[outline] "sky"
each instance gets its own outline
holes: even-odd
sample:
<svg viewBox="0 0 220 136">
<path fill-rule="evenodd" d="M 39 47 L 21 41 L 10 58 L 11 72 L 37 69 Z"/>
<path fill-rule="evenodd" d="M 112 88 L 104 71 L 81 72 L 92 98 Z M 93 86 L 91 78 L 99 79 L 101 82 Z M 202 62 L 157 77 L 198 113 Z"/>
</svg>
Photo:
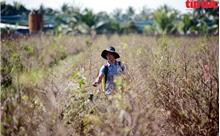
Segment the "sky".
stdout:
<svg viewBox="0 0 220 136">
<path fill-rule="evenodd" d="M 106 11 L 107 13 L 111 13 L 114 9 L 119 8 L 123 10 L 127 9 L 130 6 L 134 7 L 136 12 L 138 13 L 144 6 L 151 9 L 155 9 L 165 4 L 180 11 L 182 13 L 186 13 L 190 11 L 185 8 L 185 2 L 186 0 L 142 0 L 49 0 L 34 0 L 36 1 L 30 0 L 6 0 L 6 2 L 6 3 L 13 4 L 13 1 L 19 2 L 29 9 L 38 9 L 41 4 L 42 4 L 46 7 L 49 7 L 53 9 L 60 9 L 61 5 L 64 3 L 74 4 L 79 6 L 83 8 L 88 8 L 92 9 L 95 13 L 102 11 Z"/>
</svg>

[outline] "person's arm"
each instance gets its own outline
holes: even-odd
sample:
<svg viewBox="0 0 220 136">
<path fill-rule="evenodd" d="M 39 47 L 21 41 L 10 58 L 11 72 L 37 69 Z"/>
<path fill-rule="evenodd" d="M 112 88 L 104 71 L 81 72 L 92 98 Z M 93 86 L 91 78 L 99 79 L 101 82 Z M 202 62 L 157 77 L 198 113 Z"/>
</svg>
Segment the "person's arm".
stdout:
<svg viewBox="0 0 220 136">
<path fill-rule="evenodd" d="M 122 72 L 125 73 L 126 69 L 126 67 L 123 63 L 122 65 Z"/>
<path fill-rule="evenodd" d="M 96 79 L 94 83 L 93 84 L 94 87 L 98 86 L 99 83 L 101 83 L 101 81 L 104 75 L 102 74 L 100 74 Z"/>
<path fill-rule="evenodd" d="M 105 66 L 102 66 L 99 73 L 99 76 L 98 76 L 93 84 L 94 87 L 98 86 L 99 82 L 100 84 L 103 77 L 105 74 Z"/>
<path fill-rule="evenodd" d="M 121 63 L 120 66 L 122 70 L 122 75 L 124 72 L 125 74 L 126 68 L 125 64 L 120 62 Z"/>
</svg>

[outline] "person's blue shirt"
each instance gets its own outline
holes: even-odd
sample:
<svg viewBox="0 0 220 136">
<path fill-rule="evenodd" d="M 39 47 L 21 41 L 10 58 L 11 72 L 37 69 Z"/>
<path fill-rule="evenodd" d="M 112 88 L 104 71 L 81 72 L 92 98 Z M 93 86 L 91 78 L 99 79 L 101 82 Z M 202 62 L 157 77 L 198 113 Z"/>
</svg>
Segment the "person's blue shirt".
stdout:
<svg viewBox="0 0 220 136">
<path fill-rule="evenodd" d="M 116 84 L 114 82 L 114 78 L 115 76 L 119 76 L 124 72 L 125 68 L 122 68 L 122 65 L 121 67 L 118 61 L 116 61 L 115 65 L 111 65 L 108 61 L 107 63 L 108 69 L 108 73 L 106 82 L 105 87 L 105 92 L 107 95 L 111 93 L 111 90 L 115 90 L 116 88 Z M 105 65 L 103 65 L 100 70 L 100 74 L 106 75 L 105 74 Z"/>
</svg>

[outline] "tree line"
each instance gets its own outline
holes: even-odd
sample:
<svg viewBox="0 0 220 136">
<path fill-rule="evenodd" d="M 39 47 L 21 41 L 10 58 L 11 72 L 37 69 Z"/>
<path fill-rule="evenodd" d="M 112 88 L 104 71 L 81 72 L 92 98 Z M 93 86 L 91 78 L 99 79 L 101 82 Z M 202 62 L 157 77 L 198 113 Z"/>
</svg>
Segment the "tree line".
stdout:
<svg viewBox="0 0 220 136">
<path fill-rule="evenodd" d="M 115 9 L 109 14 L 106 12 L 102 12 L 94 13 L 93 10 L 75 5 L 71 5 L 67 3 L 63 3 L 59 10 L 55 10 L 51 8 L 46 7 L 42 4 L 35 10 L 42 14 L 46 16 L 51 16 L 54 21 L 55 31 L 57 33 L 69 34 L 70 33 L 90 34 L 94 32 L 98 34 L 118 33 L 119 34 L 137 33 L 154 34 L 177 34 L 186 35 L 190 34 L 213 35 L 218 34 L 219 22 L 219 7 L 210 9 L 199 8 L 195 9 L 191 12 L 182 14 L 176 9 L 170 7 L 166 5 L 164 5 L 154 10 L 144 7 L 142 9 L 138 14 L 133 7 L 128 7 L 124 13 L 122 9 Z M 12 5 L 7 3 L 3 1 L 1 4 L 1 16 L 19 15 L 26 16 L 32 11 L 24 6 L 24 5 L 18 2 L 14 2 Z M 137 21 L 150 21 L 153 23 L 145 24 L 143 22 L 143 31 L 139 31 L 138 28 Z"/>
</svg>

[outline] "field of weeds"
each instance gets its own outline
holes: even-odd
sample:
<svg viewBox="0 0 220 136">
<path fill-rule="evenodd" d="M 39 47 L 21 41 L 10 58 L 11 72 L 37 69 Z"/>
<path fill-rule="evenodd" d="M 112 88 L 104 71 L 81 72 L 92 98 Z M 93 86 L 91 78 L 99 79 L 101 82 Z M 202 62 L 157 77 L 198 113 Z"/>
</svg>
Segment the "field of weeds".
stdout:
<svg viewBox="0 0 220 136">
<path fill-rule="evenodd" d="M 63 36 L 35 36 L 13 39 L 2 39 L 1 52 L 1 134 L 15 136 L 75 136 L 79 135 L 96 136 L 142 136 L 147 135 L 151 136 L 166 135 L 218 135 L 219 113 L 219 37 L 170 37 L 166 36 L 156 37 L 150 37 L 139 35 L 126 35 L 120 36 L 116 35 L 108 36 L 101 35 L 96 37 L 84 36 Z M 102 51 L 109 46 L 114 46 L 120 55 L 120 59 L 127 67 L 126 73 L 120 78 L 116 79 L 117 92 L 108 99 L 106 99 L 101 86 L 94 88 L 92 85 L 96 77 L 101 66 L 107 62 L 100 55 Z M 90 94 L 93 94 L 93 102 L 88 99 Z"/>
</svg>

